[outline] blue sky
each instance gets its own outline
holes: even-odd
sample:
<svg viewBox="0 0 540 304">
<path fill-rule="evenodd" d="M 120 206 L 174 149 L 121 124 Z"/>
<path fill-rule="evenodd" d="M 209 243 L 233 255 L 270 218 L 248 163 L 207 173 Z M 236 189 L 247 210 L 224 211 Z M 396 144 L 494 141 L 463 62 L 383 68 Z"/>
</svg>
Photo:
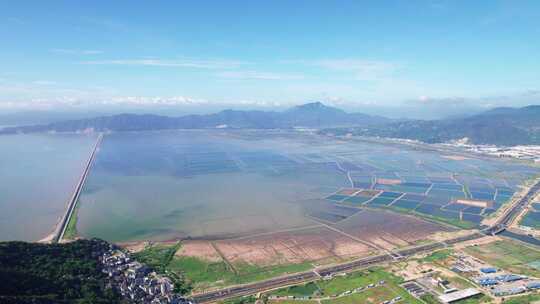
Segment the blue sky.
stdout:
<svg viewBox="0 0 540 304">
<path fill-rule="evenodd" d="M 127 105 L 210 105 L 283 106 L 319 100 L 346 107 L 451 104 L 482 106 L 519 105 L 535 102 L 540 95 L 540 1 L 209 1 L 5 1 L 0 1 L 0 110 Z"/>
</svg>

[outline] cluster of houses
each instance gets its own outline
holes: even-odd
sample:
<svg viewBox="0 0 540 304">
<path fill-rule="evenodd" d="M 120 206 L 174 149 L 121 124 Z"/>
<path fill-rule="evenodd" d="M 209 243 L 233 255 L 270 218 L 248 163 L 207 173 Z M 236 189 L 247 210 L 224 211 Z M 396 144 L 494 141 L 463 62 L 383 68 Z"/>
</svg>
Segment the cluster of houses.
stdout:
<svg viewBox="0 0 540 304">
<path fill-rule="evenodd" d="M 169 279 L 158 274 L 148 267 L 130 258 L 129 254 L 118 249 L 111 245 L 111 248 L 102 255 L 101 260 L 103 267 L 103 272 L 109 276 L 112 284 L 121 294 L 126 299 L 133 303 L 154 304 L 193 304 L 187 299 L 179 296 L 174 293 L 174 285 Z"/>
</svg>

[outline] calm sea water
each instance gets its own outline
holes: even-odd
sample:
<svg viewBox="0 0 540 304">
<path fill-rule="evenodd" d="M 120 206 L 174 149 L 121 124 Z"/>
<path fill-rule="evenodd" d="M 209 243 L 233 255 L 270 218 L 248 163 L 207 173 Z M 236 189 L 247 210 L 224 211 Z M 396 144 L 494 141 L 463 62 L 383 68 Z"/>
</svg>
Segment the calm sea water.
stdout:
<svg viewBox="0 0 540 304">
<path fill-rule="evenodd" d="M 217 238 L 314 225 L 313 221 L 305 217 L 306 208 L 300 203 L 306 199 L 321 197 L 349 184 L 345 174 L 332 165 L 313 166 L 304 164 L 290 155 L 302 149 L 303 143 L 281 139 L 259 140 L 214 132 L 173 132 L 112 134 L 105 137 L 80 201 L 78 230 L 85 237 L 98 237 L 113 241 L 126 241 L 146 239 L 159 240 L 177 238 Z"/>
<path fill-rule="evenodd" d="M 51 232 L 54 226 L 63 213 L 70 196 L 89 156 L 96 138 L 92 135 L 13 135 L 11 136 L 0 136 L 0 240 L 23 240 L 30 241 L 39 240 Z"/>
</svg>

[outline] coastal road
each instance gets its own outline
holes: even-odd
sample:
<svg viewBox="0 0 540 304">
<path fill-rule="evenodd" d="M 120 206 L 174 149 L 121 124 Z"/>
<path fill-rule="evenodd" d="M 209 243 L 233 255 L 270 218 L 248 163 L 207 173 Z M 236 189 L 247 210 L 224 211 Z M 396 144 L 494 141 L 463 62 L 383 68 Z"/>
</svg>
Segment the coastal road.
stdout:
<svg viewBox="0 0 540 304">
<path fill-rule="evenodd" d="M 68 223 L 73 215 L 76 205 L 85 182 L 95 158 L 97 152 L 104 136 L 100 133 L 97 139 L 90 156 L 86 164 L 83 172 L 67 205 L 66 211 L 61 220 L 55 229 L 53 235 L 52 242 L 55 243 L 60 242 L 63 238 L 67 228 Z"/>
<path fill-rule="evenodd" d="M 477 232 L 472 234 L 451 239 L 441 242 L 427 244 L 393 251 L 392 254 L 382 254 L 363 258 L 350 262 L 333 266 L 316 269 L 312 271 L 294 274 L 254 283 L 237 286 L 196 295 L 192 296 L 192 300 L 197 303 L 206 303 L 236 297 L 248 295 L 286 286 L 315 280 L 322 276 L 333 275 L 340 273 L 356 270 L 378 264 L 395 261 L 395 257 L 399 256 L 403 258 L 409 257 L 419 253 L 432 251 L 438 249 L 444 248 L 452 244 L 484 237 L 485 235 Z"/>
</svg>

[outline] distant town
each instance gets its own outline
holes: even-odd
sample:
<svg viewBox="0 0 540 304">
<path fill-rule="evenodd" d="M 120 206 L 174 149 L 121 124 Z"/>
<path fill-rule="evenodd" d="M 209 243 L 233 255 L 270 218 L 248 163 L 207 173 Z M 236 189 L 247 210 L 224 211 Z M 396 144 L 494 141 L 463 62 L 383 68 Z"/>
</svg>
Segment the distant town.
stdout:
<svg viewBox="0 0 540 304">
<path fill-rule="evenodd" d="M 468 151 L 475 153 L 493 156 L 500 157 L 505 158 L 503 157 L 513 158 L 530 161 L 532 161 L 536 163 L 540 163 L 540 146 L 535 145 L 527 146 L 521 146 L 501 147 L 490 145 L 460 145 Z"/>
</svg>

